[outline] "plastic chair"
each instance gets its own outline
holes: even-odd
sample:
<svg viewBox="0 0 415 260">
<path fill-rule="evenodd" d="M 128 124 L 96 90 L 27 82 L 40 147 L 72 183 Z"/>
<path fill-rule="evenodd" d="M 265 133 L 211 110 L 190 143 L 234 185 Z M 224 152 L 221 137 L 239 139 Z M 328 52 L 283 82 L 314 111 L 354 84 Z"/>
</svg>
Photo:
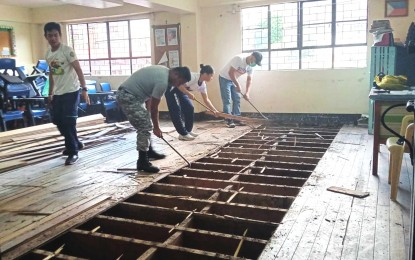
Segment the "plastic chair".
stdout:
<svg viewBox="0 0 415 260">
<path fill-rule="evenodd" d="M 392 200 L 396 200 L 400 174 L 403 156 L 404 151 L 405 153 L 406 143 L 400 143 L 398 137 L 389 137 L 386 142 L 386 145 L 390 153 L 389 158 L 389 170 L 388 181 L 391 186 L 391 192 L 390 197 Z M 414 126 L 412 122 L 414 121 L 414 115 L 407 115 L 403 117 L 400 131 L 400 135 L 406 137 L 404 138 L 412 142 L 413 130 Z"/>
<path fill-rule="evenodd" d="M 18 120 L 22 120 L 24 128 L 25 126 L 26 128 L 26 122 L 24 116 L 24 111 L 16 110 L 3 112 L 3 109 L 0 109 L 0 117 L 1 127 L 2 131 L 7 131 L 7 129 L 6 122 L 11 121 Z"/>
<path fill-rule="evenodd" d="M 96 97 L 93 96 L 93 94 L 97 93 L 96 88 L 96 83 L 98 83 L 94 80 L 86 80 L 86 86 L 88 90 L 87 90 L 90 100 L 91 104 L 89 106 L 94 105 L 98 102 Z M 80 110 L 81 113 L 79 114 L 84 115 L 89 114 L 87 102 L 80 102 L 78 106 L 78 111 Z"/>
<path fill-rule="evenodd" d="M 105 82 L 101 82 L 100 85 L 102 91 L 108 93 L 108 95 L 106 95 L 102 98 L 102 102 L 104 107 L 103 115 L 106 116 L 107 116 L 107 111 L 110 110 L 115 110 L 118 108 L 116 100 L 114 93 L 111 89 L 110 83 Z"/>
<path fill-rule="evenodd" d="M 45 99 L 40 98 L 38 99 L 30 99 L 37 95 L 34 87 L 19 68 L 12 68 L 15 64 L 15 60 L 5 62 L 4 59 L 0 59 L 0 68 L 4 71 L 0 76 L 2 84 L 0 84 L 1 96 L 1 105 L 4 116 L 8 116 L 9 119 L 12 114 L 9 114 L 10 110 L 6 107 L 9 100 L 12 104 L 12 110 L 17 110 L 16 102 L 24 103 L 27 110 L 26 116 L 27 115 L 32 126 L 36 124 L 35 118 L 46 118 L 49 123 L 50 121 L 50 115 L 45 106 Z M 9 70 L 13 72 L 12 76 L 9 74 Z M 4 127 L 6 123 L 2 121 Z M 13 115 L 17 116 L 17 112 Z M 18 77 L 14 74 L 20 75 Z M 5 120 L 8 121 L 15 119 Z M 3 120 L 8 118 L 2 118 Z M 15 118 L 14 116 L 10 118 Z"/>
<path fill-rule="evenodd" d="M 38 73 L 43 73 L 48 74 L 49 72 L 49 66 L 46 60 L 38 60 L 37 64 L 35 65 L 37 66 L 33 66 L 34 71 L 33 69 L 32 75 L 33 74 Z"/>
</svg>

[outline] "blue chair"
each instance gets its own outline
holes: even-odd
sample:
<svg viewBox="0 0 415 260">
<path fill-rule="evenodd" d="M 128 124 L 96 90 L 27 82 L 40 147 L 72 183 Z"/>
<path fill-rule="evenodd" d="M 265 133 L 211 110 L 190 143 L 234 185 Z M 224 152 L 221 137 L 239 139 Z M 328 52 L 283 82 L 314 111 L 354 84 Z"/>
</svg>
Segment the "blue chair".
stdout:
<svg viewBox="0 0 415 260">
<path fill-rule="evenodd" d="M 11 76 L 6 73 L 8 73 L 17 71 L 12 67 L 14 63 L 12 59 L 0 59 L 0 70 L 3 70 L 0 76 L 0 117 L 1 127 L 2 131 L 7 131 L 7 127 L 6 122 L 18 120 L 22 120 L 24 127 L 26 127 L 25 112 L 17 109 L 17 105 L 10 100 L 14 96 L 21 96 L 28 97 L 30 94 L 30 87 L 24 84 L 24 82 L 17 76 Z"/>
<path fill-rule="evenodd" d="M 8 74 L 12 73 L 12 76 L 16 76 L 17 73 L 16 68 L 16 60 L 11 58 L 0 58 L 0 72 L 3 74 Z"/>
<path fill-rule="evenodd" d="M 24 128 L 25 126 L 26 128 L 26 123 L 24 115 L 24 111 L 16 110 L 3 112 L 3 109 L 0 110 L 0 115 L 1 127 L 2 131 L 7 131 L 7 127 L 6 122 L 10 121 L 21 120 L 22 120 Z"/>
<path fill-rule="evenodd" d="M 80 110 L 81 114 L 80 112 L 80 115 L 94 114 L 91 112 L 91 108 L 95 106 L 100 104 L 99 101 L 96 96 L 93 95 L 96 93 L 97 93 L 96 87 L 96 83 L 98 83 L 94 80 L 86 80 L 86 84 L 88 95 L 89 95 L 91 104 L 88 106 L 86 102 L 83 102 L 81 101 L 78 106 L 78 111 Z"/>
<path fill-rule="evenodd" d="M 49 66 L 46 60 L 38 60 L 37 64 L 35 65 L 37 66 L 33 66 L 34 71 L 33 69 L 32 75 L 33 74 L 38 73 L 43 73 L 48 74 L 49 72 Z"/>
<path fill-rule="evenodd" d="M 110 84 L 106 82 L 105 82 L 100 83 L 100 84 L 102 92 L 108 94 L 104 96 L 103 96 L 102 100 L 104 107 L 104 116 L 107 116 L 107 111 L 112 110 L 117 110 L 118 108 L 114 91 L 111 90 L 111 88 Z"/>
<path fill-rule="evenodd" d="M 1 105 L 2 107 L 3 119 L 7 119 L 14 120 L 11 118 L 16 118 L 18 113 L 16 113 L 18 103 L 24 105 L 26 111 L 25 115 L 30 119 L 31 125 L 35 125 L 35 118 L 47 118 L 50 123 L 50 116 L 45 104 L 45 98 L 32 98 L 39 95 L 34 86 L 31 83 L 28 76 L 23 72 L 21 68 L 15 67 L 15 59 L 0 59 L 0 68 L 3 72 L 0 75 L 0 88 L 2 95 Z M 10 103 L 12 104 L 11 108 L 6 106 Z M 11 114 L 8 112 L 15 112 Z M 5 121 L 3 125 L 4 127 Z"/>
</svg>

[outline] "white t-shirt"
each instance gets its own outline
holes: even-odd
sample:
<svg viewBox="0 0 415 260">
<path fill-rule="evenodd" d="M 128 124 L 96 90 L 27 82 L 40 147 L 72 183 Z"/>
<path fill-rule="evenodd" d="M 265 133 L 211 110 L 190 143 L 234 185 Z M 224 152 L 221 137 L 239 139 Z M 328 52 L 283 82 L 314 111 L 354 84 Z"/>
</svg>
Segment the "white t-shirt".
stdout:
<svg viewBox="0 0 415 260">
<path fill-rule="evenodd" d="M 246 73 L 250 76 L 251 75 L 253 74 L 253 69 L 246 62 L 246 58 L 250 55 L 244 54 L 240 54 L 231 59 L 220 72 L 219 75 L 224 78 L 230 80 L 231 80 L 229 73 L 230 68 L 232 67 L 236 70 L 235 77 L 238 78 L 242 75 Z"/>
<path fill-rule="evenodd" d="M 75 70 L 71 63 L 77 60 L 77 57 L 73 49 L 70 47 L 61 43 L 59 48 L 55 51 L 53 51 L 49 48 L 46 54 L 46 59 L 50 67 L 50 72 L 53 76 L 54 84 L 54 95 L 60 95 L 74 92 L 79 90 L 79 84 L 77 75 Z"/>
<path fill-rule="evenodd" d="M 199 85 L 199 83 L 200 73 L 193 73 L 192 71 L 191 76 L 191 80 L 185 84 L 185 88 L 190 91 L 197 91 L 201 93 L 206 94 L 207 92 L 207 87 L 205 81 L 202 81 L 201 85 Z"/>
</svg>

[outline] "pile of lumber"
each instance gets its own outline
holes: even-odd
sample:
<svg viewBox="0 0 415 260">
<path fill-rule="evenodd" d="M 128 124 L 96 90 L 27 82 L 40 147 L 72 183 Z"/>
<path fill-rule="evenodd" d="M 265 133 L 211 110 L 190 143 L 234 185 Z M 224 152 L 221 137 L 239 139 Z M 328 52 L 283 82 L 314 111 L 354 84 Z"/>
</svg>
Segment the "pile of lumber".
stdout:
<svg viewBox="0 0 415 260">
<path fill-rule="evenodd" d="M 58 131 L 54 124 L 47 124 L 24 128 L 0 133 L 0 173 L 13 169 L 19 168 L 27 165 L 41 162 L 62 156 L 62 152 L 64 149 L 64 139 Z M 100 114 L 79 118 L 77 123 L 78 137 L 85 145 L 85 149 L 111 142 L 118 139 L 123 138 L 124 134 L 134 130 L 127 122 L 109 124 L 104 122 L 104 117 Z"/>
</svg>

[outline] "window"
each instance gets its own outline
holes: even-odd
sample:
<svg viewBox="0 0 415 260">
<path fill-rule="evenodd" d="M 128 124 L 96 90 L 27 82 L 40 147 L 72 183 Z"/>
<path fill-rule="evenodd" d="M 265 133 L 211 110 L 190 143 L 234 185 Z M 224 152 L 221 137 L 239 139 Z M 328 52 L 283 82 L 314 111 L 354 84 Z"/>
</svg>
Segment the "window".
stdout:
<svg viewBox="0 0 415 260">
<path fill-rule="evenodd" d="M 263 55 L 262 70 L 287 70 L 310 69 L 355 68 L 366 67 L 367 38 L 367 0 L 318 0 L 316 1 L 302 1 L 247 8 L 242 9 L 242 47 L 244 52 L 260 51 Z"/>
<path fill-rule="evenodd" d="M 84 72 L 89 72 L 93 75 L 129 75 L 140 68 L 151 65 L 151 52 L 150 29 L 149 19 L 141 19 L 139 20 L 119 21 L 96 23 L 74 24 L 68 25 L 68 29 L 69 43 L 74 49 Z"/>
</svg>

